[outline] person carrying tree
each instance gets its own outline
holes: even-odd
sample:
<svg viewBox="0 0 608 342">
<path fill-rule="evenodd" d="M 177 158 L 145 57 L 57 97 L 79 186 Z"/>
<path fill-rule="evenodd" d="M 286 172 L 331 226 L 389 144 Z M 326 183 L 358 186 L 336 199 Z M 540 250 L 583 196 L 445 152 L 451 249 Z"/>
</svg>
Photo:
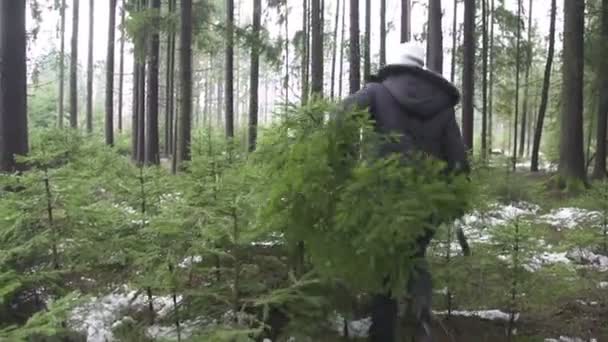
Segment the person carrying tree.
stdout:
<svg viewBox="0 0 608 342">
<path fill-rule="evenodd" d="M 456 87 L 440 75 L 425 68 L 424 62 L 425 56 L 424 49 L 416 43 L 404 43 L 395 48 L 388 57 L 387 65 L 381 68 L 363 89 L 345 99 L 344 103 L 346 107 L 367 108 L 378 132 L 382 134 L 397 134 L 399 138 L 382 146 L 380 150 L 381 156 L 396 153 L 407 155 L 411 152 L 418 151 L 432 156 L 447 163 L 448 172 L 468 172 L 466 149 L 456 120 L 454 108 L 460 100 L 460 95 Z M 417 265 L 408 282 L 408 290 L 411 301 L 409 311 L 415 318 L 417 341 L 431 342 L 431 307 L 432 287 L 431 276 L 424 261 Z M 398 311 L 397 300 L 389 293 L 374 294 L 372 305 L 372 324 L 370 330 L 370 342 L 396 342 L 396 330 Z M 433 230 L 426 230 L 425 235 L 418 239 L 415 257 L 424 260 L 427 248 L 434 234 Z M 458 237 L 465 255 L 469 253 L 463 233 L 459 230 Z"/>
</svg>

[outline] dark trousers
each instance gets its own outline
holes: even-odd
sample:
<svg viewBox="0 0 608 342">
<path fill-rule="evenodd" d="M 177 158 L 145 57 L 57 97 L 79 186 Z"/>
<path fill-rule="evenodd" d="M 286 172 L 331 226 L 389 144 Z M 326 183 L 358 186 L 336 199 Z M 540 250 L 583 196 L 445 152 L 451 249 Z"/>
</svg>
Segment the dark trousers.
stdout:
<svg viewBox="0 0 608 342">
<path fill-rule="evenodd" d="M 415 326 L 415 341 L 420 342 L 428 342 L 432 341 L 430 331 L 432 300 L 432 279 L 425 258 L 426 249 L 434 233 L 429 231 L 428 234 L 421 238 L 418 242 L 419 249 L 415 256 L 417 258 L 421 258 L 423 261 L 417 264 L 412 273 L 408 282 L 408 294 L 411 299 L 408 306 L 408 318 Z M 371 310 L 372 323 L 369 334 L 369 340 L 372 342 L 396 342 L 396 335 L 398 319 L 398 303 L 389 292 L 388 294 L 376 294 L 373 299 Z"/>
</svg>

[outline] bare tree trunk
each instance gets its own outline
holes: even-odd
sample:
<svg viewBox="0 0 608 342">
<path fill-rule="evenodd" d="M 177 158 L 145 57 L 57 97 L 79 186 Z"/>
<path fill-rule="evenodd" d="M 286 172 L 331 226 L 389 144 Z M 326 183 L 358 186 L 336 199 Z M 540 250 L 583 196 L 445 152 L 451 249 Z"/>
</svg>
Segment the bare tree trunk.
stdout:
<svg viewBox="0 0 608 342">
<path fill-rule="evenodd" d="M 303 26 L 302 30 L 303 34 L 302 45 L 301 81 L 302 93 L 302 103 L 306 103 L 308 101 L 309 89 L 309 76 L 310 54 L 309 52 L 310 48 L 309 25 L 310 14 L 309 7 L 309 0 L 303 0 Z"/>
<path fill-rule="evenodd" d="M 411 0 L 401 0 L 401 42 L 409 42 L 411 39 Z"/>
<path fill-rule="evenodd" d="M 555 46 L 556 17 L 557 7 L 556 0 L 552 0 L 551 5 L 551 14 L 549 36 L 549 44 L 547 60 L 544 75 L 544 79 L 540 106 L 537 118 L 532 152 L 531 167 L 532 172 L 539 172 L 539 155 L 545 115 L 547 109 L 551 78 L 552 65 L 553 61 Z"/>
<path fill-rule="evenodd" d="M 474 109 L 474 93 L 475 89 L 474 84 L 475 52 L 475 19 L 476 15 L 475 4 L 475 0 L 464 0 L 465 13 L 464 28 L 464 54 L 463 81 L 462 116 L 463 124 L 462 126 L 464 142 L 468 150 L 473 150 Z"/>
<path fill-rule="evenodd" d="M 321 0 L 311 0 L 311 7 L 312 23 L 311 27 L 312 35 L 312 54 L 311 72 L 312 80 L 311 89 L 312 93 L 318 96 L 322 96 L 323 94 L 324 68 L 323 53 L 323 33 Z"/>
<path fill-rule="evenodd" d="M 234 61 L 234 0 L 226 0 L 226 7 L 227 26 L 226 35 L 225 70 L 226 75 L 225 78 L 225 91 L 226 107 L 225 118 L 226 124 L 226 136 L 230 139 L 234 138 Z"/>
<path fill-rule="evenodd" d="M 598 119 L 596 135 L 596 156 L 593 174 L 593 178 L 598 179 L 604 179 L 606 176 L 606 154 L 608 115 L 608 90 L 608 0 L 602 0 L 601 28 L 602 42 L 602 48 L 600 62 L 599 98 Z"/>
<path fill-rule="evenodd" d="M 343 96 L 343 87 L 344 65 L 344 45 L 345 41 L 346 13 L 346 0 L 342 0 L 343 6 L 342 12 L 341 27 L 340 51 L 339 71 L 338 90 L 338 96 L 341 97 Z"/>
<path fill-rule="evenodd" d="M 174 30 L 171 30 L 168 35 L 167 48 L 167 58 L 166 83 L 165 128 L 165 152 L 168 156 L 173 154 L 174 147 L 173 144 L 174 138 L 173 134 L 174 130 L 174 120 L 175 98 L 174 92 L 175 88 L 175 58 L 176 34 Z M 168 7 L 169 13 L 174 14 L 176 10 L 176 0 L 168 0 Z"/>
<path fill-rule="evenodd" d="M 427 67 L 432 70 L 440 74 L 443 72 L 443 45 L 442 22 L 442 15 L 441 0 L 429 0 L 428 19 L 428 28 L 427 51 Z"/>
<path fill-rule="evenodd" d="M 60 44 L 59 67 L 59 88 L 58 111 L 58 124 L 61 129 L 64 125 L 64 104 L 65 74 L 65 27 L 66 17 L 65 13 L 66 5 L 66 0 L 61 0 L 60 17 L 61 22 L 60 35 Z"/>
<path fill-rule="evenodd" d="M 564 25 L 563 70 L 563 111 L 561 127 L 566 129 L 561 129 L 561 139 L 559 172 L 563 182 L 572 179 L 586 181 L 586 175 L 583 145 L 583 84 L 584 62 L 583 54 L 584 48 L 584 12 L 585 4 L 584 0 L 570 0 L 564 2 Z"/>
<path fill-rule="evenodd" d="M 106 144 L 113 146 L 114 144 L 114 68 L 115 36 L 115 26 L 116 6 L 117 0 L 109 0 L 109 18 L 108 41 L 106 71 L 106 94 L 105 105 L 106 109 L 105 128 Z"/>
<path fill-rule="evenodd" d="M 340 6 L 341 0 L 336 0 L 335 27 L 333 37 L 333 43 L 334 43 L 332 55 L 331 79 L 331 90 L 330 95 L 331 99 L 335 99 L 335 85 L 337 54 L 337 50 L 339 45 L 338 42 L 338 31 L 340 19 L 339 15 L 340 11 Z"/>
<path fill-rule="evenodd" d="M 78 35 L 79 13 L 79 0 L 73 0 L 72 13 L 72 27 L 71 50 L 70 75 L 70 124 L 71 128 L 78 128 L 78 86 L 77 82 L 78 72 Z"/>
<path fill-rule="evenodd" d="M 458 0 L 454 0 L 453 11 L 453 16 L 452 39 L 452 46 L 451 69 L 451 74 L 450 79 L 453 84 L 457 81 L 455 79 L 456 75 L 456 57 L 458 38 L 458 29 L 457 25 L 458 13 Z"/>
<path fill-rule="evenodd" d="M 181 22 L 180 45 L 180 69 L 181 107 L 179 113 L 179 124 L 177 154 L 177 163 L 180 168 L 183 166 L 183 162 L 191 159 L 191 127 L 192 105 L 192 0 L 182 0 L 181 5 Z"/>
<path fill-rule="evenodd" d="M 133 56 L 133 84 L 132 107 L 132 160 L 136 162 L 138 159 L 139 154 L 138 147 L 139 146 L 138 141 L 139 129 L 138 124 L 139 102 L 139 91 L 140 87 L 139 84 L 140 79 L 139 74 L 140 69 L 138 60 L 137 60 L 136 56 Z"/>
<path fill-rule="evenodd" d="M 289 22 L 289 7 L 287 1 L 285 1 L 285 33 L 286 37 L 285 42 L 285 76 L 284 80 L 285 102 L 285 107 L 286 109 L 289 103 L 290 79 L 290 51 L 289 47 L 290 43 Z M 265 113 L 267 109 L 267 101 L 265 104 Z M 267 96 L 269 92 L 265 91 L 265 96 Z M 265 86 L 267 90 L 267 82 L 265 82 Z"/>
<path fill-rule="evenodd" d="M 0 119 L 0 172 L 12 172 L 23 167 L 16 162 L 14 156 L 27 154 L 29 150 L 28 141 L 27 102 L 27 95 L 26 85 L 27 81 L 26 64 L 26 6 L 25 1 L 2 0 L 0 4 L 0 61 Z"/>
<path fill-rule="evenodd" d="M 159 148 L 159 132 L 158 128 L 159 98 L 159 66 L 160 44 L 160 40 L 158 32 L 154 32 L 151 37 L 149 44 L 148 61 L 147 108 L 147 124 L 146 129 L 147 133 L 146 148 L 146 156 L 145 161 L 148 165 L 152 164 L 157 165 L 160 163 Z M 160 16 L 161 0 L 151 0 L 151 9 L 156 11 Z"/>
<path fill-rule="evenodd" d="M 525 152 L 526 136 L 526 132 L 528 125 L 529 117 L 528 119 L 529 89 L 529 77 L 530 71 L 532 64 L 532 19 L 533 2 L 534 1 L 530 0 L 529 4 L 528 13 L 528 28 L 527 26 L 528 34 L 528 45 L 526 51 L 526 59 L 525 82 L 524 98 L 522 115 L 521 130 L 520 142 L 519 151 L 519 157 L 523 159 Z"/>
<path fill-rule="evenodd" d="M 489 83 L 488 106 L 488 148 L 487 150 L 491 153 L 493 146 L 493 131 L 494 133 L 493 124 L 493 114 L 494 108 L 493 104 L 494 84 L 494 75 L 495 77 L 494 68 L 494 55 L 495 51 L 494 44 L 494 34 L 495 12 L 495 4 L 494 0 L 491 0 L 491 5 L 490 32 L 489 55 Z"/>
<path fill-rule="evenodd" d="M 258 120 L 259 104 L 258 100 L 259 92 L 259 84 L 260 42 L 261 14 L 261 0 L 254 0 L 253 17 L 253 43 L 251 54 L 250 87 L 249 129 L 249 151 L 254 151 L 256 147 L 257 139 Z"/>
<path fill-rule="evenodd" d="M 513 145 L 512 168 L 515 172 L 518 158 L 517 152 L 518 144 L 518 128 L 519 112 L 520 108 L 519 104 L 520 84 L 521 60 L 521 31 L 522 5 L 521 0 L 518 0 L 517 30 L 516 58 L 516 72 L 515 79 L 516 77 L 515 94 L 514 123 Z"/>
<path fill-rule="evenodd" d="M 125 10 L 126 0 L 123 0 L 121 8 L 121 19 L 120 28 L 121 32 L 120 51 L 119 71 L 118 110 L 118 128 L 120 134 L 123 130 L 123 97 L 124 75 L 124 52 L 125 38 L 125 16 L 126 8 Z"/>
<path fill-rule="evenodd" d="M 488 151 L 487 147 L 488 127 L 487 123 L 488 119 L 488 110 L 487 106 L 488 90 L 488 35 L 487 0 L 482 0 L 482 50 L 482 122 L 481 149 L 482 160 L 487 160 Z"/>
<path fill-rule="evenodd" d="M 350 84 L 349 90 L 352 95 L 359 90 L 361 85 L 360 68 L 360 57 L 359 34 L 359 0 L 350 0 L 350 37 L 349 54 L 350 74 L 349 78 Z"/>
<path fill-rule="evenodd" d="M 88 50 L 87 73 L 87 91 L 86 114 L 86 130 L 88 133 L 92 133 L 93 127 L 93 53 L 94 31 L 94 0 L 89 0 L 89 31 Z"/>
<path fill-rule="evenodd" d="M 371 0 L 365 0 L 365 20 L 364 55 L 364 76 L 363 78 L 364 82 L 368 82 L 370 78 L 371 74 L 371 46 L 370 48 L 371 42 Z"/>
<path fill-rule="evenodd" d="M 387 34 L 386 23 L 386 0 L 380 0 L 380 57 L 380 67 L 386 66 L 386 38 Z"/>
</svg>

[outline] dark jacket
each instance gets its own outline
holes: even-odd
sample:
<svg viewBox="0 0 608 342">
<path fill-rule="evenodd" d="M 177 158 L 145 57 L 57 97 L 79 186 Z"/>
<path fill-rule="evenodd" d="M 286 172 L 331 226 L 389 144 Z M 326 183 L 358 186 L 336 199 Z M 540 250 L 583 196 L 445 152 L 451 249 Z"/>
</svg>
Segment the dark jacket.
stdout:
<svg viewBox="0 0 608 342">
<path fill-rule="evenodd" d="M 454 107 L 458 104 L 460 96 L 458 90 L 449 82 L 441 76 L 430 71 L 419 68 L 402 66 L 392 69 L 385 69 L 361 90 L 347 98 L 344 103 L 348 106 L 356 106 L 362 108 L 368 108 L 379 133 L 386 134 L 396 134 L 401 137 L 396 141 L 385 144 L 381 149 L 381 154 L 400 153 L 406 154 L 412 150 L 422 151 L 448 163 L 448 169 L 456 171 L 464 171 L 468 170 L 467 158 L 460 130 L 455 117 Z"/>
</svg>

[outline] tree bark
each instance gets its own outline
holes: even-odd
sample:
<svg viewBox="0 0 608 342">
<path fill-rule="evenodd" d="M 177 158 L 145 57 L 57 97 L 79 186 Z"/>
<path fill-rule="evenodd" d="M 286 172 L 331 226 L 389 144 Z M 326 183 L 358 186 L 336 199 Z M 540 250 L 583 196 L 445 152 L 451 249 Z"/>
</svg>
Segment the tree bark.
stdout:
<svg viewBox="0 0 608 342">
<path fill-rule="evenodd" d="M 526 51 L 526 59 L 525 82 L 524 98 L 522 115 L 521 130 L 520 138 L 519 155 L 520 158 L 523 158 L 525 154 L 526 138 L 526 131 L 528 127 L 528 122 L 530 118 L 528 118 L 529 96 L 529 76 L 532 63 L 532 18 L 533 2 L 534 1 L 530 0 L 529 4 L 528 13 L 528 38 L 527 36 L 528 45 Z"/>
<path fill-rule="evenodd" d="M 365 20 L 364 55 L 364 76 L 363 78 L 364 82 L 368 82 L 370 78 L 371 74 L 371 29 L 371 0 L 365 0 Z"/>
<path fill-rule="evenodd" d="M 337 56 L 337 50 L 339 46 L 338 41 L 338 31 L 340 19 L 340 4 L 342 0 L 336 0 L 335 26 L 333 36 L 333 43 L 334 43 L 332 55 L 331 79 L 331 88 L 330 95 L 331 99 L 335 99 L 336 68 Z M 381 0 L 384 1 L 386 0 Z"/>
<path fill-rule="evenodd" d="M 312 18 L 311 29 L 312 34 L 311 55 L 312 59 L 311 68 L 311 77 L 312 75 L 311 89 L 312 93 L 318 96 L 322 96 L 323 94 L 324 69 L 323 52 L 323 37 L 322 14 L 321 0 L 311 0 L 311 14 Z"/>
<path fill-rule="evenodd" d="M 547 60 L 544 73 L 544 78 L 541 97 L 541 101 L 537 117 L 532 151 L 531 166 L 531 172 L 539 172 L 539 155 L 545 116 L 547 109 L 551 78 L 552 67 L 555 49 L 555 39 L 557 7 L 556 0 L 552 0 L 551 4 L 551 8 L 549 36 L 549 43 Z"/>
<path fill-rule="evenodd" d="M 182 0 L 181 7 L 181 22 L 180 45 L 180 75 L 181 103 L 178 138 L 177 155 L 177 162 L 180 169 L 183 165 L 183 162 L 191 159 L 191 126 L 192 104 L 192 0 Z"/>
<path fill-rule="evenodd" d="M 346 0 L 342 0 L 343 6 L 342 12 L 341 27 L 340 51 L 339 71 L 338 90 L 338 96 L 341 97 L 343 96 L 343 88 L 344 66 L 344 45 L 345 41 L 346 19 Z"/>
<path fill-rule="evenodd" d="M 596 154 L 593 175 L 593 179 L 604 179 L 606 176 L 606 159 L 608 112 L 608 87 L 608 0 L 602 0 L 601 28 L 602 42 L 600 62 L 599 98 L 598 119 L 596 135 Z"/>
<path fill-rule="evenodd" d="M 230 139 L 234 138 L 234 0 L 226 0 L 226 13 L 227 21 L 226 40 L 225 63 L 225 108 L 226 137 Z"/>
<path fill-rule="evenodd" d="M 149 165 L 157 165 L 160 163 L 159 148 L 159 131 L 158 127 L 159 99 L 159 66 L 160 44 L 160 40 L 158 32 L 154 32 L 151 36 L 149 43 L 148 62 L 147 107 L 147 124 L 146 129 L 147 133 L 146 148 L 146 155 L 145 162 Z M 151 0 L 151 8 L 160 16 L 161 0 Z"/>
<path fill-rule="evenodd" d="M 117 0 L 108 0 L 110 5 L 109 12 L 108 44 L 107 50 L 106 75 L 106 94 L 105 105 L 106 109 L 105 128 L 105 132 L 106 144 L 113 146 L 114 144 L 114 70 L 115 46 L 116 6 Z"/>
<path fill-rule="evenodd" d="M 380 0 L 380 62 L 380 67 L 386 66 L 386 39 L 387 35 L 386 20 L 386 0 Z"/>
<path fill-rule="evenodd" d="M 260 43 L 261 13 L 261 0 L 254 0 L 253 17 L 253 44 L 251 52 L 250 83 L 250 93 L 249 124 L 249 151 L 254 151 L 256 147 L 257 139 L 258 118 L 259 106 L 258 100 L 259 92 L 259 85 Z"/>
<path fill-rule="evenodd" d="M 349 75 L 350 85 L 349 89 L 351 94 L 353 94 L 359 90 L 361 85 L 360 64 L 359 26 L 359 0 L 350 0 L 350 35 L 349 58 L 350 71 Z"/>
<path fill-rule="evenodd" d="M 408 42 L 411 40 L 411 0 L 401 0 L 401 43 Z"/>
<path fill-rule="evenodd" d="M 119 72 L 118 109 L 118 130 L 121 134 L 123 130 L 123 99 L 124 77 L 124 57 L 125 33 L 125 16 L 126 8 L 125 10 L 126 0 L 123 0 L 121 7 L 121 19 L 120 28 L 121 34 L 120 49 Z"/>
<path fill-rule="evenodd" d="M 70 75 L 70 124 L 71 128 L 78 128 L 78 85 L 77 81 L 78 75 L 78 36 L 79 14 L 79 0 L 73 0 L 72 13 L 72 27 L 71 50 Z"/>
<path fill-rule="evenodd" d="M 133 56 L 133 84 L 132 107 L 132 159 L 134 162 L 138 161 L 138 154 L 139 156 L 138 147 L 138 141 L 139 129 L 138 125 L 139 101 L 139 90 L 140 88 L 139 83 L 140 79 L 139 74 L 140 69 L 138 60 L 137 60 L 136 56 Z"/>
<path fill-rule="evenodd" d="M 172 155 L 173 147 L 173 138 L 174 126 L 173 128 L 174 119 L 173 115 L 174 111 L 175 95 L 174 97 L 175 81 L 175 43 L 176 37 L 175 30 L 171 30 L 168 35 L 167 46 L 167 58 L 166 62 L 167 66 L 166 75 L 165 122 L 165 144 L 164 149 L 167 156 Z M 176 9 L 176 0 L 168 0 L 168 9 L 170 14 L 173 15 Z"/>
<path fill-rule="evenodd" d="M 561 139 L 559 172 L 563 181 L 577 180 L 586 181 L 586 176 L 583 143 L 583 101 L 584 45 L 584 11 L 585 5 L 584 0 L 570 0 L 564 2 L 564 24 L 563 73 L 563 109 L 561 125 Z"/>
<path fill-rule="evenodd" d="M 309 7 L 309 0 L 303 0 L 303 25 L 302 30 L 303 36 L 302 43 L 301 80 L 302 93 L 301 97 L 302 99 L 302 103 L 308 102 L 309 88 L 309 76 L 310 54 L 309 52 L 310 48 L 309 25 L 310 14 Z"/>
<path fill-rule="evenodd" d="M 515 99 L 513 137 L 514 142 L 513 145 L 512 170 L 515 172 L 518 158 L 517 151 L 518 153 L 518 128 L 519 112 L 520 108 L 519 104 L 520 84 L 521 60 L 521 38 L 522 0 L 518 0 L 517 30 L 516 57 L 516 72 L 515 76 L 516 80 L 515 91 Z"/>
<path fill-rule="evenodd" d="M 442 22 L 442 13 L 441 0 L 429 0 L 428 19 L 428 28 L 427 51 L 427 67 L 432 70 L 440 74 L 443 72 L 443 45 Z"/>
<path fill-rule="evenodd" d="M 287 1 L 285 1 L 285 37 L 286 35 L 285 44 L 285 76 L 284 80 L 285 102 L 285 108 L 287 108 L 289 104 L 290 96 L 289 98 L 290 84 L 290 51 L 289 47 L 290 43 L 289 22 L 289 7 Z M 267 103 L 265 103 L 265 108 L 267 108 Z M 265 95 L 266 96 L 268 95 L 266 90 Z M 265 82 L 265 86 L 267 86 L 267 82 Z"/>
<path fill-rule="evenodd" d="M 94 32 L 94 0 L 89 0 L 89 32 L 88 49 L 87 72 L 87 82 L 86 80 L 87 88 L 86 115 L 86 131 L 91 134 L 93 130 L 93 54 Z"/>
<path fill-rule="evenodd" d="M 476 14 L 475 7 L 475 0 L 464 0 L 465 13 L 464 28 L 464 54 L 463 58 L 464 62 L 463 71 L 463 92 L 462 103 L 463 137 L 467 150 L 473 150 L 474 109 L 474 93 L 475 89 L 474 84 L 475 52 L 475 18 Z"/>
<path fill-rule="evenodd" d="M 28 139 L 27 106 L 27 92 L 26 85 L 27 81 L 26 66 L 26 1 L 0 0 L 0 61 L 0 119 L 0 172 L 11 172 L 24 168 L 15 161 L 15 155 L 25 155 L 29 152 Z"/>
<path fill-rule="evenodd" d="M 61 129 L 64 125 L 64 100 L 65 78 L 65 27 L 66 17 L 65 13 L 66 5 L 66 0 L 61 0 L 60 17 L 61 22 L 60 35 L 60 44 L 59 67 L 59 88 L 58 111 L 58 124 Z"/>
<path fill-rule="evenodd" d="M 494 84 L 494 78 L 495 74 L 494 69 L 495 50 L 494 45 L 494 35 L 495 13 L 495 1 L 491 0 L 491 5 L 490 32 L 489 55 L 489 74 L 488 107 L 487 109 L 488 113 L 488 140 L 487 142 L 488 146 L 487 150 L 490 156 L 493 148 L 493 124 L 494 108 L 493 104 Z"/>
<path fill-rule="evenodd" d="M 482 160 L 486 161 L 488 153 L 487 145 L 488 131 L 488 109 L 487 107 L 488 93 L 488 37 L 487 0 L 482 0 L 482 72 L 482 123 L 481 146 L 481 152 Z"/>
<path fill-rule="evenodd" d="M 450 78 L 451 82 L 455 84 L 456 80 L 456 58 L 458 39 L 458 28 L 457 24 L 458 14 L 458 0 L 454 0 L 453 9 L 453 15 L 452 38 L 452 45 L 451 68 L 451 74 Z"/>
</svg>

